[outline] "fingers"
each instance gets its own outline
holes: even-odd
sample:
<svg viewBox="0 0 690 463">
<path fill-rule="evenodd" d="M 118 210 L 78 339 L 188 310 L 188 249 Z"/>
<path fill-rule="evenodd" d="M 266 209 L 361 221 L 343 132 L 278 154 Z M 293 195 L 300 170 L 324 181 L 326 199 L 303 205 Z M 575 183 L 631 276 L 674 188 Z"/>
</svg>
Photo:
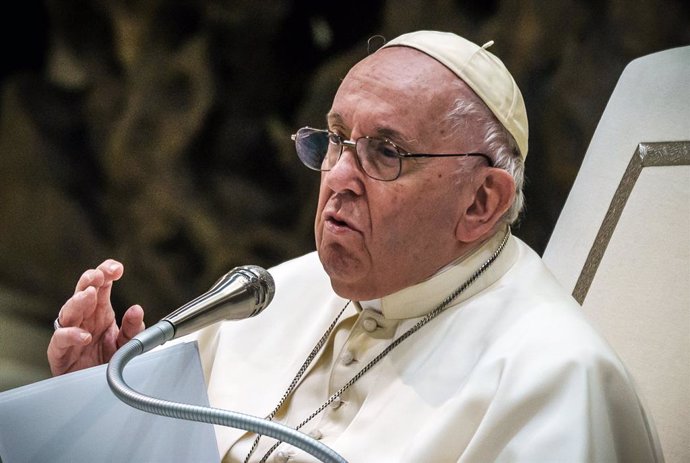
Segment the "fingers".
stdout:
<svg viewBox="0 0 690 463">
<path fill-rule="evenodd" d="M 56 330 L 50 341 L 49 347 L 49 351 L 59 356 L 60 356 L 68 349 L 75 346 L 79 346 L 88 345 L 91 341 L 91 334 L 88 332 L 79 328 L 73 327 L 68 327 Z"/>
<path fill-rule="evenodd" d="M 81 329 L 73 327 L 69 327 L 56 330 L 51 339 L 47 350 L 47 354 L 51 370 L 54 375 L 62 374 L 69 370 L 73 362 L 73 357 L 69 354 L 76 348 L 84 347 L 91 343 L 92 337 L 90 333 Z"/>
<path fill-rule="evenodd" d="M 145 326 L 144 321 L 144 312 L 140 305 L 134 305 L 127 310 L 123 316 L 120 330 L 118 335 L 117 342 L 118 349 L 119 348 L 139 333 L 144 330 Z"/>
<path fill-rule="evenodd" d="M 110 298 L 112 282 L 121 278 L 124 271 L 123 265 L 118 261 L 111 259 L 107 259 L 96 268 L 85 271 L 78 280 L 73 296 L 65 303 L 59 314 L 59 321 L 62 326 L 80 326 L 89 330 L 94 334 L 107 328 L 115 320 Z"/>
<path fill-rule="evenodd" d="M 96 289 L 91 286 L 81 291 L 77 292 L 69 299 L 65 302 L 58 315 L 58 320 L 61 326 L 66 327 L 76 327 L 82 325 L 83 321 L 89 318 L 93 315 L 97 302 L 96 298 L 97 294 Z"/>
<path fill-rule="evenodd" d="M 73 295 L 65 302 L 58 315 L 58 320 L 62 328 L 57 329 L 50 341 L 47 353 L 52 373 L 56 375 L 79 369 L 97 365 L 108 361 L 117 348 L 119 339 L 127 340 L 139 332 L 143 323 L 143 310 L 139 307 L 126 317 L 127 325 L 125 330 L 120 330 L 116 325 L 115 316 L 110 299 L 112 283 L 122 277 L 125 267 L 119 262 L 108 258 L 96 268 L 88 270 L 82 274 L 78 281 Z"/>
<path fill-rule="evenodd" d="M 75 293 L 83 290 L 90 286 L 98 288 L 109 284 L 121 278 L 124 272 L 124 266 L 118 261 L 111 259 L 107 259 L 95 269 L 90 269 L 84 272 L 78 281 L 75 289 Z"/>
</svg>

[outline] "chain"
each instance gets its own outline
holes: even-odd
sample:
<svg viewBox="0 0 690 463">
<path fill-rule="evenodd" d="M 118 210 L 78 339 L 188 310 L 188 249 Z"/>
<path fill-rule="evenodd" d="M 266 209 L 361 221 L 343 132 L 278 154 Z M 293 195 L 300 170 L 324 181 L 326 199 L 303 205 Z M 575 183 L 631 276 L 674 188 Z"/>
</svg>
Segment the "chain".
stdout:
<svg viewBox="0 0 690 463">
<path fill-rule="evenodd" d="M 435 308 L 408 330 L 397 338 L 357 373 L 344 385 L 339 390 L 333 394 L 317 409 L 293 429 L 298 430 L 300 429 L 337 399 L 350 387 L 354 384 L 367 372 L 396 347 L 429 322 L 445 311 L 451 302 L 463 292 L 493 263 L 503 250 L 511 233 L 507 232 L 494 253 L 461 285 L 449 295 Z M 260 461 L 260 463 L 265 463 L 269 457 L 282 442 L 278 441 L 267 451 Z M 325 340 L 330 333 L 331 327 L 324 335 L 317 345 L 322 345 Z M 255 444 L 244 463 L 247 463 L 250 456 L 258 443 L 258 437 Z M 278 408 L 290 392 L 286 392 L 282 401 Z M 306 359 L 311 362 L 310 358 Z M 313 352 L 313 356 L 317 355 Z"/>
<path fill-rule="evenodd" d="M 337 322 L 349 305 L 351 301 L 347 301 L 343 307 L 317 343 L 312 350 L 283 395 L 278 404 L 270 414 L 264 418 L 271 421 L 275 416 L 287 398 L 292 392 L 303 375 L 313 360 L 326 342 L 331 333 L 335 327 Z M 256 449 L 258 445 L 261 435 L 257 435 L 248 454 L 243 463 L 248 463 L 249 459 Z"/>
</svg>

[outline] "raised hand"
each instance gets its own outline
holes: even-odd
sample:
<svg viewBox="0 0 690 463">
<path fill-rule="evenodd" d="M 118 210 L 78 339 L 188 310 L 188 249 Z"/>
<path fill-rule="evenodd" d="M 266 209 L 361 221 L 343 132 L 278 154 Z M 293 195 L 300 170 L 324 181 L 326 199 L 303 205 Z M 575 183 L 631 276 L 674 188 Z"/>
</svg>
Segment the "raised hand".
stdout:
<svg viewBox="0 0 690 463">
<path fill-rule="evenodd" d="M 96 268 L 84 271 L 77 284 L 73 296 L 67 300 L 59 312 L 57 320 L 59 325 L 52 336 L 47 352 L 49 363 L 53 376 L 98 365 L 108 362 L 116 350 L 144 329 L 144 312 L 140 305 L 133 305 L 124 314 L 121 328 L 117 325 L 110 298 L 113 282 L 121 278 L 125 269 L 120 262 L 110 259 L 105 261 Z"/>
</svg>

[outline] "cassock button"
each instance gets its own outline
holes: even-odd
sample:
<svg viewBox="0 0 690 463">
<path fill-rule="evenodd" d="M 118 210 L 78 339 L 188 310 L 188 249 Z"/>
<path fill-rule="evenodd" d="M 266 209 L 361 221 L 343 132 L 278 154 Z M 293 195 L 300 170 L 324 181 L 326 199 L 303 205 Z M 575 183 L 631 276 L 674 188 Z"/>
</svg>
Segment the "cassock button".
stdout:
<svg viewBox="0 0 690 463">
<path fill-rule="evenodd" d="M 337 397 L 334 401 L 330 403 L 330 407 L 335 410 L 339 408 L 343 403 L 342 399 L 339 397 Z"/>
<path fill-rule="evenodd" d="M 354 354 L 350 351 L 346 351 L 342 354 L 341 358 L 341 362 L 345 365 L 350 365 L 354 360 Z"/>
<path fill-rule="evenodd" d="M 310 431 L 308 435 L 311 437 L 316 440 L 320 440 L 323 436 L 322 432 L 321 431 L 317 429 L 314 429 Z"/>
<path fill-rule="evenodd" d="M 372 332 L 378 328 L 378 325 L 375 319 L 371 318 L 367 318 L 363 320 L 362 325 L 364 329 L 368 332 Z"/>
<path fill-rule="evenodd" d="M 287 463 L 290 458 L 290 456 L 288 452 L 284 451 L 278 451 L 276 454 L 275 459 L 274 459 L 276 463 Z"/>
</svg>

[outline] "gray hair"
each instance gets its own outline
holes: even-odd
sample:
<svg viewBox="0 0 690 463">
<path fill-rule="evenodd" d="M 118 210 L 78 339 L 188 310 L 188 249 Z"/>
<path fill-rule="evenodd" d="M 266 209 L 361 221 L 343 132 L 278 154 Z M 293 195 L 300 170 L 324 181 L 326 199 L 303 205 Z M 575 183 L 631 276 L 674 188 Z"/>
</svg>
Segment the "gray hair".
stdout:
<svg viewBox="0 0 690 463">
<path fill-rule="evenodd" d="M 524 196 L 523 192 L 524 178 L 524 162 L 520 154 L 519 148 L 514 138 L 496 118 L 486 105 L 477 98 L 477 101 L 472 101 L 465 98 L 458 98 L 453 105 L 448 115 L 454 133 L 460 133 L 467 128 L 467 122 L 471 120 L 478 125 L 483 142 L 482 144 L 487 154 L 492 160 L 494 167 L 500 168 L 506 171 L 513 177 L 515 184 L 515 197 L 512 205 L 500 219 L 500 223 L 512 224 L 516 222 L 524 206 Z"/>
</svg>

